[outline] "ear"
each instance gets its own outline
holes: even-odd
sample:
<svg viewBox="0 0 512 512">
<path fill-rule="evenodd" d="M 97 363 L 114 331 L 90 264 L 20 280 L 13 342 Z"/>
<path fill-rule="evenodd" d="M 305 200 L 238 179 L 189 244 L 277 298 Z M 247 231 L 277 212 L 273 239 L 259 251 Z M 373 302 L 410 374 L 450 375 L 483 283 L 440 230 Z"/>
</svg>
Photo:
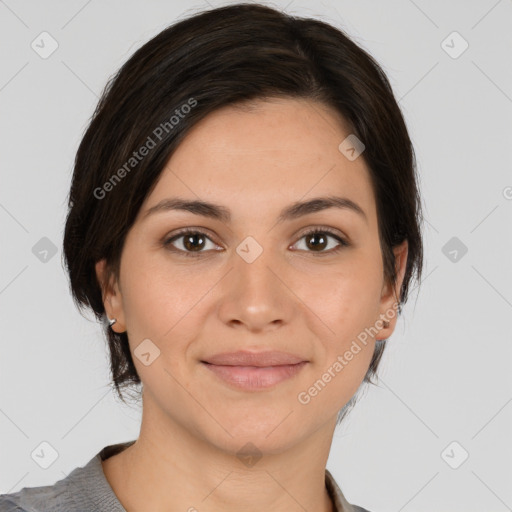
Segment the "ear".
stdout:
<svg viewBox="0 0 512 512">
<path fill-rule="evenodd" d="M 379 329 L 379 335 L 377 339 L 387 339 L 393 332 L 396 325 L 398 314 L 397 304 L 400 297 L 400 292 L 404 277 L 406 268 L 408 252 L 408 243 L 405 239 L 401 244 L 393 249 L 395 257 L 395 265 L 397 276 L 395 284 L 385 282 L 382 289 L 380 313 L 380 319 L 376 323 Z M 385 328 L 386 321 L 390 324 Z"/>
<path fill-rule="evenodd" d="M 121 333 L 126 331 L 126 325 L 124 312 L 121 292 L 119 284 L 112 273 L 108 271 L 106 264 L 106 260 L 102 259 L 96 263 L 95 268 L 98 281 L 102 290 L 102 295 L 104 307 L 109 320 L 115 318 L 116 322 L 111 327 L 116 333 Z"/>
</svg>

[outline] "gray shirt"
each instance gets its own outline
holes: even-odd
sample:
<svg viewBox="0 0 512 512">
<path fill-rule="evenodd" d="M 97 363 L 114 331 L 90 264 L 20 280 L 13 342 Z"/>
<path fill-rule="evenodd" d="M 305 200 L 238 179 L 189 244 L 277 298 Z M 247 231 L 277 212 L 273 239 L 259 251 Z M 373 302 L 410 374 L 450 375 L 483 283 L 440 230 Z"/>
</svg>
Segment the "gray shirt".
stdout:
<svg viewBox="0 0 512 512">
<path fill-rule="evenodd" d="M 24 488 L 14 493 L 0 495 L 0 512 L 126 512 L 106 479 L 101 462 L 111 456 L 115 455 L 136 441 L 129 442 L 106 446 L 91 459 L 85 466 L 76 468 L 66 477 L 52 485 Z M 334 479 L 327 469 L 325 475 L 326 487 L 334 503 L 335 512 L 370 512 L 365 509 L 348 503 Z"/>
</svg>

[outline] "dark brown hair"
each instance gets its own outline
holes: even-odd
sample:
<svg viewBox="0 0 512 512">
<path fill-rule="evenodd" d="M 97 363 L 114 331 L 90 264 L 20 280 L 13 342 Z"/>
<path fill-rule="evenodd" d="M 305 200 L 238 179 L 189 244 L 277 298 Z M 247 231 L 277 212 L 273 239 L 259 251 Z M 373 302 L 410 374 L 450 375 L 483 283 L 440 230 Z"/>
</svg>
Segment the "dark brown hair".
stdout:
<svg viewBox="0 0 512 512">
<path fill-rule="evenodd" d="M 105 257 L 111 275 L 119 278 L 119 264 L 125 238 L 144 200 L 151 192 L 168 160 L 187 133 L 197 122 L 220 107 L 266 98 L 304 98 L 319 101 L 340 114 L 355 135 L 365 144 L 363 157 L 370 171 L 376 202 L 385 278 L 391 283 L 397 282 L 393 247 L 408 240 L 408 259 L 399 302 L 406 303 L 411 277 L 421 278 L 423 258 L 420 197 L 417 185 L 415 155 L 402 115 L 385 74 L 373 58 L 338 29 L 318 20 L 291 16 L 269 7 L 252 3 L 232 5 L 205 11 L 171 25 L 141 47 L 108 82 L 77 151 L 70 191 L 63 247 L 73 298 L 79 309 L 90 307 L 98 319 L 102 319 L 109 344 L 112 380 L 119 397 L 123 400 L 122 389 L 140 383 L 129 348 L 127 335 L 114 332 L 106 322 L 101 288 L 95 274 L 95 263 Z M 364 382 L 370 382 L 378 367 L 385 346 L 383 341 L 378 341 Z M 150 150 L 141 155 L 143 146 Z"/>
</svg>

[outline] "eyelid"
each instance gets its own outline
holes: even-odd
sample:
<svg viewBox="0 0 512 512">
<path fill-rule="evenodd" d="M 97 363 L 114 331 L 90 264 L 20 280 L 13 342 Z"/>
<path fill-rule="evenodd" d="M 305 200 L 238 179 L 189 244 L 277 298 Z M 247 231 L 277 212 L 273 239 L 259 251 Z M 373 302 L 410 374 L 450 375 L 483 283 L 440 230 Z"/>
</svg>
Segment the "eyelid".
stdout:
<svg viewBox="0 0 512 512">
<path fill-rule="evenodd" d="M 314 226 L 303 229 L 305 230 L 300 231 L 299 239 L 306 235 L 317 232 L 327 233 L 334 236 L 344 240 L 348 244 L 348 237 L 339 230 L 331 227 L 319 225 Z"/>
<path fill-rule="evenodd" d="M 179 238 L 188 234 L 198 234 L 203 235 L 211 241 L 218 246 L 222 246 L 216 241 L 216 237 L 212 235 L 209 229 L 202 227 L 188 227 L 179 229 L 175 232 L 170 235 L 165 236 L 162 241 L 164 247 L 169 248 L 170 245 L 171 249 L 179 253 L 191 254 L 176 248 L 172 246 L 171 242 Z M 205 254 L 209 251 L 201 251 L 196 254 L 206 253 Z"/>
<path fill-rule="evenodd" d="M 336 229 L 325 226 L 313 226 L 315 227 L 305 228 L 305 230 L 301 232 L 296 241 L 290 247 L 295 245 L 302 240 L 305 236 L 312 235 L 318 233 L 326 234 L 332 238 L 336 239 L 339 245 L 335 248 L 325 251 L 307 251 L 305 252 L 315 254 L 319 256 L 326 255 L 331 255 L 337 253 L 341 249 L 352 245 L 348 237 L 341 233 Z"/>
<path fill-rule="evenodd" d="M 351 245 L 349 238 L 334 228 L 316 225 L 305 228 L 296 237 L 296 241 L 287 247 L 292 247 L 302 240 L 307 235 L 318 233 L 324 233 L 337 240 L 339 244 L 336 248 L 325 251 L 305 251 L 319 256 L 333 254 L 344 247 L 347 247 Z M 203 235 L 216 245 L 221 246 L 211 234 L 209 229 L 202 227 L 187 227 L 178 230 L 170 236 L 166 235 L 163 240 L 164 247 L 173 252 L 187 256 L 199 256 L 203 254 L 208 254 L 212 250 L 195 252 L 184 251 L 173 246 L 172 242 L 190 233 L 195 234 Z"/>
</svg>

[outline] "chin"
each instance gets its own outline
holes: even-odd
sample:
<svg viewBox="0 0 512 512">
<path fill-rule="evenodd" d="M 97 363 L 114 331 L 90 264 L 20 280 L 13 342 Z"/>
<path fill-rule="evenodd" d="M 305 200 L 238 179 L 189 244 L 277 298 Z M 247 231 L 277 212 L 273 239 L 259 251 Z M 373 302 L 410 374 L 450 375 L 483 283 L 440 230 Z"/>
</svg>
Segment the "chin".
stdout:
<svg viewBox="0 0 512 512">
<path fill-rule="evenodd" d="M 293 418 L 294 414 L 290 414 L 291 409 L 278 416 L 270 416 L 263 411 L 260 414 L 256 413 L 230 418 L 230 420 L 218 418 L 220 422 L 229 433 L 218 434 L 214 436 L 209 436 L 211 443 L 228 452 L 237 453 L 248 444 L 252 445 L 262 453 L 275 454 L 285 451 L 300 441 L 304 434 L 304 424 L 300 421 L 300 433 L 297 429 L 297 418 Z"/>
</svg>

